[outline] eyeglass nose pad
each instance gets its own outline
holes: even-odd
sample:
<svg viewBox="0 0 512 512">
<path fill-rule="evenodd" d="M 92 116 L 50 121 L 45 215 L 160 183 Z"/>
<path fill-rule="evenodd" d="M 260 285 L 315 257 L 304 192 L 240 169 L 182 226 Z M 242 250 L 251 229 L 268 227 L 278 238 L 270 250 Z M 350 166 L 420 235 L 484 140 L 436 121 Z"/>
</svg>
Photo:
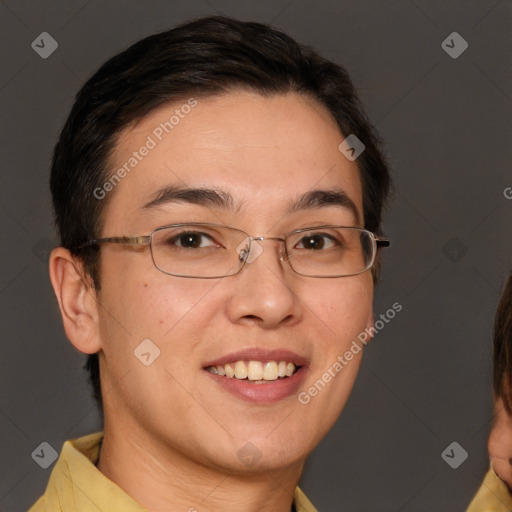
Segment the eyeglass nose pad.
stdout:
<svg viewBox="0 0 512 512">
<path fill-rule="evenodd" d="M 280 250 L 280 257 L 279 259 L 281 263 L 286 262 L 290 263 L 289 262 L 289 260 L 285 245 L 283 244 L 282 243 Z"/>
<path fill-rule="evenodd" d="M 236 251 L 239 256 L 240 260 L 249 263 L 253 262 L 263 253 L 263 249 L 262 245 L 257 242 L 253 240 L 251 244 L 251 239 L 247 238 L 241 243 L 237 246 Z"/>
</svg>

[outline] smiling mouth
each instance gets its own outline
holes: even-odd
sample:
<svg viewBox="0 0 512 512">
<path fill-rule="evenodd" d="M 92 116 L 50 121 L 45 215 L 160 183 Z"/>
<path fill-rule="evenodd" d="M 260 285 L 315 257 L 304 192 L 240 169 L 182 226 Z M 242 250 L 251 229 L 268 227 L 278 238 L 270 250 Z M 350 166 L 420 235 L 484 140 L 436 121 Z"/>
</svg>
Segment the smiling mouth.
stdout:
<svg viewBox="0 0 512 512">
<path fill-rule="evenodd" d="M 214 365 L 206 367 L 206 370 L 214 374 L 231 379 L 250 381 L 256 383 L 274 382 L 280 379 L 285 379 L 295 374 L 301 367 L 291 362 L 285 361 L 254 361 L 256 360 L 246 361 L 241 360 L 235 362 L 222 365 Z"/>
</svg>

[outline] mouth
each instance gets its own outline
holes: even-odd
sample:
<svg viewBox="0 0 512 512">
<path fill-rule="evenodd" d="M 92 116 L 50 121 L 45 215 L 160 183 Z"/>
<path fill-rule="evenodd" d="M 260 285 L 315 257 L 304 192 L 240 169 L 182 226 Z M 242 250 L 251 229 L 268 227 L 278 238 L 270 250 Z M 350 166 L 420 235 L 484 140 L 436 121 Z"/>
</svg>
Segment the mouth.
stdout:
<svg viewBox="0 0 512 512">
<path fill-rule="evenodd" d="M 295 394 L 306 377 L 309 364 L 307 359 L 287 350 L 274 350 L 250 349 L 230 354 L 208 362 L 203 367 L 206 374 L 225 391 L 243 400 L 260 404 L 268 404 L 282 400 Z"/>
<path fill-rule="evenodd" d="M 236 362 L 218 365 L 211 365 L 205 368 L 209 372 L 229 379 L 233 379 L 249 381 L 256 384 L 262 384 L 292 377 L 301 367 L 290 361 L 283 360 L 279 361 L 238 360 Z"/>
</svg>

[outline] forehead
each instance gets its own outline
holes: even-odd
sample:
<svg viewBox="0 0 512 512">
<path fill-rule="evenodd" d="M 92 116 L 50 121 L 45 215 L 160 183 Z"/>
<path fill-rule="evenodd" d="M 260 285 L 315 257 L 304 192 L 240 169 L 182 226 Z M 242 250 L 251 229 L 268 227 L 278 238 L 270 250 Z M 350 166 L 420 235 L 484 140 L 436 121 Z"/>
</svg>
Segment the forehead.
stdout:
<svg viewBox="0 0 512 512">
<path fill-rule="evenodd" d="M 121 133 L 110 159 L 111 175 L 124 168 L 123 176 L 113 188 L 107 209 L 108 213 L 117 219 L 122 211 L 125 217 L 134 215 L 164 187 L 176 185 L 189 188 L 215 188 L 228 191 L 234 200 L 234 207 L 240 212 L 248 211 L 262 216 L 275 214 L 279 208 L 312 189 L 341 190 L 349 196 L 355 204 L 362 219 L 362 196 L 359 172 L 356 163 L 345 158 L 337 148 L 344 137 L 329 112 L 317 102 L 307 97 L 296 94 L 266 96 L 246 91 L 240 91 L 207 98 L 187 99 L 164 106 L 152 112 L 135 125 Z"/>
</svg>

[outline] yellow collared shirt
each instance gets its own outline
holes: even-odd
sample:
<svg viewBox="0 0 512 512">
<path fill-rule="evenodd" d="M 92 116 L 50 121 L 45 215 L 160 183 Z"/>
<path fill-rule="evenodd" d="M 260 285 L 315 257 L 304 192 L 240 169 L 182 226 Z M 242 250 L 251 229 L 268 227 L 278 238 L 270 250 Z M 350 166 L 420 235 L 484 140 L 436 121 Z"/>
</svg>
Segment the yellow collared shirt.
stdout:
<svg viewBox="0 0 512 512">
<path fill-rule="evenodd" d="M 468 508 L 466 512 L 512 512 L 512 496 L 504 482 L 501 480 L 491 468 L 486 475 L 480 488 Z"/>
<path fill-rule="evenodd" d="M 94 464 L 98 457 L 100 444 L 104 433 L 101 432 L 65 442 L 58 460 L 52 472 L 45 492 L 28 512 L 95 512 L 101 511 L 148 512 L 145 508 L 140 505 L 99 471 Z M 297 486 L 294 496 L 294 504 L 297 512 L 318 512 L 301 490 Z"/>
</svg>

